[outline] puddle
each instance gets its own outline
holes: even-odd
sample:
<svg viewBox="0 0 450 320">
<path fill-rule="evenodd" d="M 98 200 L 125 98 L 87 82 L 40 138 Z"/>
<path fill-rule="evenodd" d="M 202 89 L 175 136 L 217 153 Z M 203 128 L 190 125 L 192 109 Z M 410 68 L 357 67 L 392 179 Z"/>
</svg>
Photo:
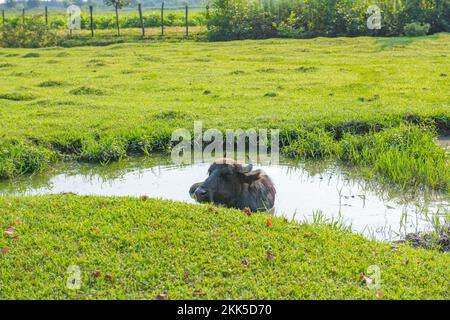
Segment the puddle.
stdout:
<svg viewBox="0 0 450 320">
<path fill-rule="evenodd" d="M 450 136 L 441 136 L 438 141 L 439 145 L 443 147 L 444 149 L 449 150 L 450 148 Z"/>
<path fill-rule="evenodd" d="M 318 217 L 320 212 L 323 217 L 340 221 L 368 237 L 383 240 L 396 240 L 403 237 L 406 233 L 431 230 L 433 218 L 443 219 L 445 215 L 449 215 L 450 200 L 448 196 L 440 194 L 422 193 L 414 195 L 398 193 L 394 190 L 382 189 L 374 183 L 351 178 L 348 172 L 334 166 L 308 165 L 304 163 L 293 163 L 287 160 L 280 159 L 280 164 L 275 166 L 253 166 L 262 169 L 272 178 L 277 190 L 274 214 L 291 219 L 312 221 Z M 24 177 L 11 181 L 0 181 L 0 196 L 9 195 L 33 195 L 71 192 L 81 195 L 129 196 L 147 195 L 151 197 L 194 203 L 188 193 L 190 185 L 205 179 L 209 163 L 203 163 L 182 167 L 172 165 L 169 158 L 151 156 L 152 158 L 136 158 L 104 166 L 97 166 L 86 164 L 62 164 L 57 166 L 50 172 L 29 177 Z"/>
</svg>

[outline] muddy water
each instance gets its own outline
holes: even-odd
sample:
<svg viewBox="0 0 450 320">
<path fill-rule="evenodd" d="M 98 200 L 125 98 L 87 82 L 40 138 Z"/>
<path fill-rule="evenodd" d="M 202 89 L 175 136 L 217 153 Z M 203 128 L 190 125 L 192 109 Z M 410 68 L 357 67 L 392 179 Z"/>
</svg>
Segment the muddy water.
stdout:
<svg viewBox="0 0 450 320">
<path fill-rule="evenodd" d="M 428 193 L 406 194 L 368 182 L 350 177 L 354 175 L 335 166 L 308 165 L 304 163 L 293 163 L 282 159 L 278 166 L 254 166 L 264 170 L 274 181 L 277 191 L 275 214 L 290 219 L 313 221 L 319 217 L 341 222 L 368 237 L 384 240 L 394 240 L 402 237 L 405 233 L 431 229 L 433 217 L 441 218 L 449 213 L 450 200 L 448 196 Z M 71 192 L 81 195 L 129 196 L 147 195 L 151 197 L 194 203 L 188 193 L 189 187 L 194 183 L 205 179 L 209 163 L 201 163 L 183 167 L 172 165 L 169 159 L 162 157 L 138 158 L 105 166 L 97 166 L 82 164 L 63 164 L 54 168 L 51 172 L 0 183 L 0 195 L 33 195 Z"/>
<path fill-rule="evenodd" d="M 449 150 L 450 150 L 450 136 L 441 136 L 438 141 L 439 145 L 443 147 L 444 149 Z"/>
</svg>

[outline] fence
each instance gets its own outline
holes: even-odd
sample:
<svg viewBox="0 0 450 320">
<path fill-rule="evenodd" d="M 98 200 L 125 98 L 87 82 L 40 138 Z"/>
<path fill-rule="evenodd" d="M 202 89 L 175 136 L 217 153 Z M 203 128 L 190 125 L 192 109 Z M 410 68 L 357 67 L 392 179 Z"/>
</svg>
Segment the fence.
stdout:
<svg viewBox="0 0 450 320">
<path fill-rule="evenodd" d="M 145 8 L 139 3 L 136 8 L 131 8 L 120 12 L 126 19 L 131 20 L 134 28 L 139 28 L 143 37 L 146 35 L 146 28 L 155 28 L 157 22 L 160 29 L 160 35 L 165 36 L 166 27 L 170 26 L 183 27 L 185 36 L 189 36 L 190 31 L 190 27 L 204 24 L 206 23 L 206 18 L 209 14 L 209 6 L 203 7 L 194 6 L 190 7 L 186 5 L 182 7 L 166 7 L 162 1 L 161 7 L 149 7 Z M 61 17 L 66 16 L 65 11 L 56 9 L 53 16 L 59 19 L 56 23 L 51 23 L 50 19 L 52 15 L 47 5 L 40 10 L 34 9 L 30 13 L 25 9 L 21 9 L 19 12 L 15 11 L 9 14 L 5 9 L 2 9 L 2 25 L 5 25 L 8 21 L 17 20 L 24 25 L 26 25 L 27 16 L 42 16 L 46 25 L 53 29 L 59 29 L 67 24 L 67 19 Z M 107 27 L 105 27 L 105 22 L 101 23 L 101 27 L 96 27 L 96 14 L 93 6 L 87 6 L 83 12 L 88 14 L 83 16 L 83 22 L 80 27 L 83 29 L 89 29 L 91 37 L 94 37 L 96 29 L 108 29 L 117 28 L 117 35 L 120 35 L 120 24 L 118 19 L 113 27 L 110 20 Z M 202 20 L 197 16 L 195 22 L 190 18 L 189 14 L 191 10 L 198 14 L 200 11 L 202 14 Z M 175 11 L 178 15 L 183 14 L 182 18 L 183 22 L 179 19 L 174 23 L 174 15 Z M 115 13 L 102 10 L 100 15 L 115 15 Z M 156 21 L 154 12 L 159 12 L 159 21 Z M 137 14 L 138 24 L 136 26 L 137 21 L 134 16 L 129 15 L 134 12 Z M 153 16 L 145 16 L 144 10 L 153 14 Z M 152 18 L 150 22 L 146 22 L 146 18 Z M 166 18 L 165 14 L 169 14 L 169 19 Z"/>
</svg>

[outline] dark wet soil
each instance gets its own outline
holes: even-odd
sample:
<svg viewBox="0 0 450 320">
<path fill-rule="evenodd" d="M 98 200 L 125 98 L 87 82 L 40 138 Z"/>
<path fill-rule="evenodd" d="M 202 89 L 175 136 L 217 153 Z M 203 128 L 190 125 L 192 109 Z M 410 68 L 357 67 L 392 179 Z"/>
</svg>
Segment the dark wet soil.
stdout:
<svg viewBox="0 0 450 320">
<path fill-rule="evenodd" d="M 409 243 L 414 247 L 419 247 L 429 249 L 438 249 L 443 252 L 450 252 L 450 224 L 441 229 L 440 232 L 436 233 L 435 232 L 431 233 L 424 232 L 410 233 L 405 236 L 405 241 Z"/>
</svg>

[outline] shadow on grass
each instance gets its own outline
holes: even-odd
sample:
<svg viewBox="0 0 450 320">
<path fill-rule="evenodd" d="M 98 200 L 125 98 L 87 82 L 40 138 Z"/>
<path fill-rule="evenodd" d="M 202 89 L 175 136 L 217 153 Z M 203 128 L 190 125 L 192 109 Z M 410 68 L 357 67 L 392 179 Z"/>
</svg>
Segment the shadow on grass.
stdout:
<svg viewBox="0 0 450 320">
<path fill-rule="evenodd" d="M 435 40 L 439 39 L 439 35 L 438 34 L 434 34 L 434 35 L 427 36 L 411 37 L 389 37 L 377 38 L 376 44 L 379 45 L 379 51 L 381 51 L 390 49 L 395 48 L 402 48 L 407 46 L 415 42 L 420 41 Z"/>
</svg>

